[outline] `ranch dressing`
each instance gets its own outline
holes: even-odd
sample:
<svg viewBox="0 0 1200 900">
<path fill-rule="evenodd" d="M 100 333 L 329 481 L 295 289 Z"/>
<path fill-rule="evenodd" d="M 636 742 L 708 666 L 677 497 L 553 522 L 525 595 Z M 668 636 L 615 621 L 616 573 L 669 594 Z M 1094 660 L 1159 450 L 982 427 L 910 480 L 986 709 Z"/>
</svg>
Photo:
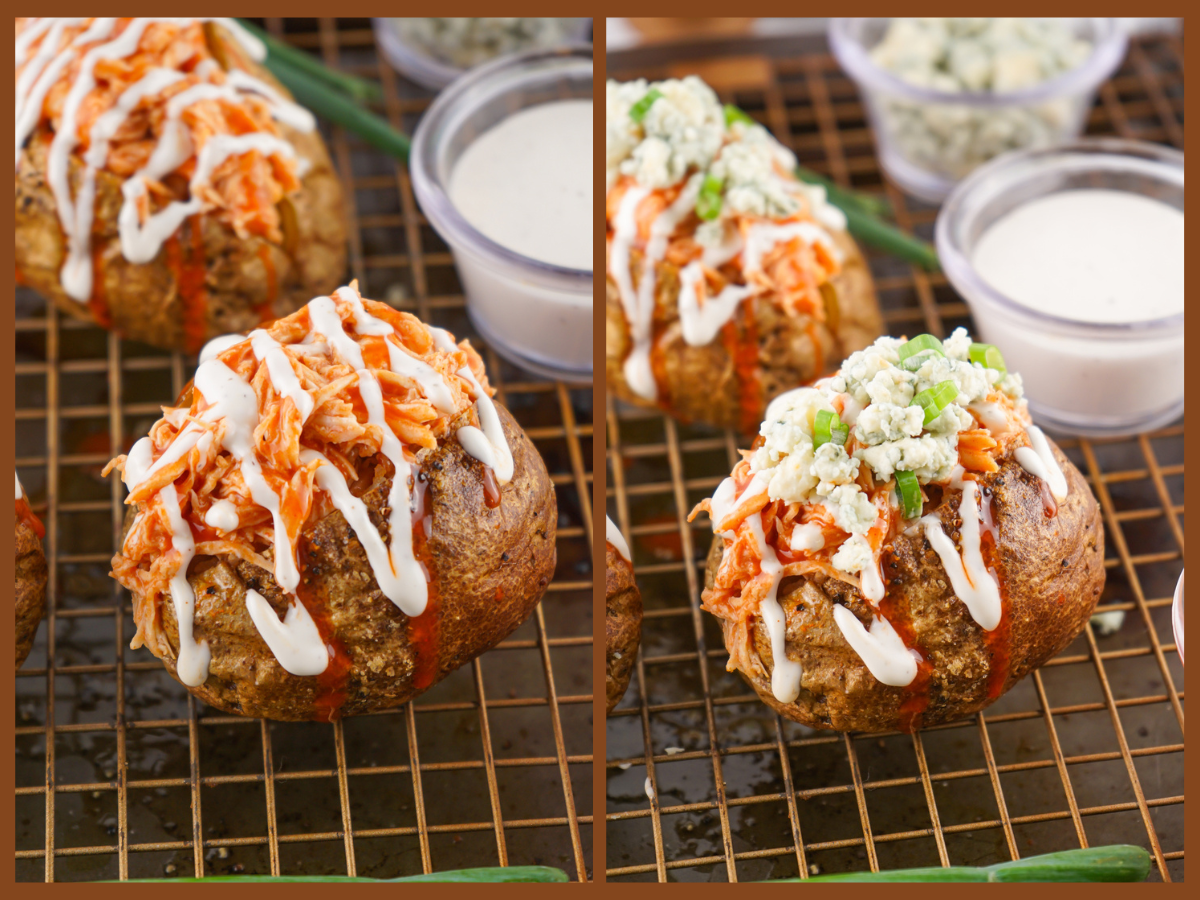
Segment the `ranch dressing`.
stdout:
<svg viewBox="0 0 1200 900">
<path fill-rule="evenodd" d="M 585 100 L 563 100 L 530 107 L 500 121 L 466 148 L 455 164 L 449 186 L 450 201 L 470 224 L 498 244 L 537 261 L 573 269 L 591 271 L 593 262 L 593 103 Z"/>
<path fill-rule="evenodd" d="M 981 278 L 1015 302 L 1057 317 L 1094 323 L 1121 323 L 1154 320 L 1181 313 L 1184 308 L 1184 216 L 1182 211 L 1155 200 L 1125 191 L 1102 189 L 1077 189 L 1050 194 L 1017 207 L 993 223 L 980 237 L 971 259 Z"/>
</svg>

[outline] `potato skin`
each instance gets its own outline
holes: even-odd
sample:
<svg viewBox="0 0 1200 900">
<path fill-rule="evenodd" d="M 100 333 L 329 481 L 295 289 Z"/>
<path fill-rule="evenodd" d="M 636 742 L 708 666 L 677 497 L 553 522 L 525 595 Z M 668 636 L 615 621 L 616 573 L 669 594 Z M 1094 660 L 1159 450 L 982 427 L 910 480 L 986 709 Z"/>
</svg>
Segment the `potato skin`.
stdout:
<svg viewBox="0 0 1200 900">
<path fill-rule="evenodd" d="M 41 541 L 31 527 L 19 519 L 15 526 L 15 588 L 16 610 L 16 662 L 15 669 L 19 669 L 29 654 L 40 622 L 44 614 L 48 568 Z"/>
<path fill-rule="evenodd" d="M 784 716 L 814 728 L 859 732 L 906 731 L 956 720 L 985 708 L 1022 678 L 1066 648 L 1085 626 L 1104 586 L 1104 538 L 1100 510 L 1082 475 L 1052 442 L 1053 452 L 1067 479 L 1070 492 L 1053 519 L 1045 515 L 1039 481 L 1009 456 L 1000 461 L 1000 472 L 979 478 L 982 488 L 991 492 L 992 510 L 998 529 L 998 573 L 1009 624 L 1007 674 L 993 657 L 985 637 L 951 587 L 940 560 L 920 531 L 900 535 L 884 549 L 883 562 L 888 581 L 887 602 L 896 613 L 910 618 L 920 650 L 932 667 L 924 712 L 913 719 L 903 706 L 915 694 L 908 688 L 883 685 L 874 678 L 844 638 L 833 616 L 833 603 L 841 603 L 868 625 L 872 611 L 856 588 L 833 578 L 800 578 L 794 586 L 784 585 L 779 597 L 787 618 L 787 657 L 802 662 L 801 695 L 789 705 L 775 700 L 770 687 L 771 647 L 765 624 L 754 622 L 755 648 L 765 670 L 742 674 L 764 702 Z M 938 503 L 924 512 L 938 515 L 947 534 L 961 550 L 957 513 L 962 491 L 947 489 Z M 711 585 L 724 548 L 718 536 L 709 554 L 706 584 Z M 989 694 L 989 677 L 996 677 L 998 690 Z M 727 643 L 731 627 L 721 620 Z"/>
<path fill-rule="evenodd" d="M 339 511 L 304 529 L 299 543 L 308 551 L 302 574 L 307 591 L 321 599 L 332 631 L 344 646 L 350 662 L 340 717 L 399 706 L 505 638 L 531 614 L 554 573 L 557 508 L 553 486 L 538 451 L 503 406 L 496 404 L 514 459 L 514 479 L 502 488 L 501 505 L 494 509 L 486 507 L 481 467 L 454 439 L 418 456 L 432 506 L 429 546 L 437 592 L 437 657 L 431 680 L 423 686 L 414 683 L 418 654 L 411 637 L 410 621 L 379 589 L 361 545 Z M 194 560 L 187 577 L 196 594 L 195 635 L 208 641 L 212 657 L 208 680 L 190 691 L 205 702 L 229 713 L 291 721 L 324 718 L 321 677 L 296 677 L 282 668 L 258 633 L 243 602 L 247 587 L 259 591 L 279 614 L 286 610 L 288 602 L 269 572 L 229 556 Z M 377 526 L 383 523 L 392 466 L 380 457 L 370 486 L 362 497 Z M 161 606 L 162 625 L 173 654 L 178 654 L 178 625 L 169 598 Z M 467 421 L 469 409 L 450 426 L 450 434 Z M 174 658 L 162 659 L 168 671 L 177 678 Z"/>
<path fill-rule="evenodd" d="M 179 277 L 165 244 L 149 264 L 131 264 L 121 253 L 118 229 L 122 179 L 108 171 L 96 172 L 96 199 L 92 243 L 98 312 L 67 295 L 60 284 L 60 271 L 66 256 L 66 239 L 59 222 L 55 202 L 45 178 L 48 141 L 44 131 L 34 133 L 23 150 L 16 176 L 16 268 L 20 279 L 70 314 L 111 328 L 123 336 L 167 349 L 196 352 L 204 341 L 221 334 L 247 331 L 261 323 L 260 309 L 271 300 L 271 280 L 277 281 L 268 319 L 290 314 L 314 297 L 330 293 L 341 281 L 345 268 L 345 220 L 341 187 L 319 132 L 301 133 L 277 122 L 282 136 L 313 166 L 303 177 L 301 189 L 287 198 L 295 214 L 296 233 L 281 246 L 255 236 L 242 239 L 210 214 L 198 217 L 204 253 L 206 307 L 203 335 L 189 338 L 184 329 L 184 303 Z M 285 96 L 289 94 L 266 70 L 232 48 L 231 52 L 251 75 L 272 85 Z M 78 154 L 71 154 L 69 176 L 73 191 L 78 190 L 85 169 Z M 184 248 L 193 247 L 193 219 L 187 220 L 176 235 Z M 227 46 L 233 41 L 222 29 L 216 29 Z"/>
<path fill-rule="evenodd" d="M 831 282 L 837 293 L 839 316 L 834 330 L 826 323 L 817 323 L 807 316 L 788 316 L 767 297 L 759 296 L 749 301 L 757 335 L 757 358 L 763 390 L 761 408 L 744 412 L 739 395 L 739 381 L 734 361 L 720 337 L 705 346 L 693 347 L 684 340 L 678 312 L 678 268 L 666 263 L 660 265 L 655 317 L 663 366 L 666 396 L 660 396 L 658 405 L 677 419 L 745 430 L 750 421 L 755 431 L 768 402 L 775 396 L 834 369 L 849 353 L 865 348 L 882 333 L 882 321 L 869 268 L 855 241 L 847 233 L 834 231 L 830 234 L 844 255 L 843 269 Z M 631 391 L 623 375 L 623 363 L 630 349 L 629 330 L 617 288 L 611 274 L 606 277 L 606 375 L 608 385 L 618 398 L 641 406 L 652 405 Z M 819 361 L 808 330 L 812 326 L 825 353 Z M 740 339 L 745 340 L 745 315 L 740 311 L 734 316 Z"/>
<path fill-rule="evenodd" d="M 632 674 L 640 641 L 643 610 L 641 597 L 635 581 L 632 567 L 611 544 L 606 542 L 605 584 L 606 588 L 606 712 L 611 713 L 626 691 Z"/>
</svg>

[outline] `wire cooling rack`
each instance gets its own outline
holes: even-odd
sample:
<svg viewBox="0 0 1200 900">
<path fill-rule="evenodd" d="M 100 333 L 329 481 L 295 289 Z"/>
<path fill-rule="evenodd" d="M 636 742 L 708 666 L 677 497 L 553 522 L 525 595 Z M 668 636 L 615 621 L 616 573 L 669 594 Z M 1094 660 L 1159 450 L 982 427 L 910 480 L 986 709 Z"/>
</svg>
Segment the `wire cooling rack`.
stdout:
<svg viewBox="0 0 1200 900">
<path fill-rule="evenodd" d="M 559 505 L 557 572 L 534 616 L 504 642 L 403 708 L 333 724 L 277 723 L 224 715 L 192 699 L 147 651 L 127 649 L 134 629 L 128 595 L 106 575 L 119 540 L 124 490 L 118 478 L 101 479 L 102 465 L 144 433 L 190 377 L 195 361 L 147 348 L 59 315 L 26 290 L 17 290 L 16 454 L 19 474 L 46 528 L 50 605 L 32 653 L 17 678 L 16 871 L 18 880 L 78 880 L 228 874 L 344 874 L 385 877 L 465 867 L 536 863 L 561 867 L 577 880 L 589 878 L 592 817 L 591 391 L 534 379 L 506 364 L 472 335 L 450 254 L 416 207 L 406 168 L 334 128 L 325 136 L 344 185 L 350 216 L 350 270 L 365 294 L 411 311 L 480 347 L 499 398 L 522 423 L 552 472 Z M 409 134 L 431 97 L 395 75 L 377 56 L 369 20 L 268 20 L 269 29 L 348 71 L 380 79 L 386 95 L 381 112 Z"/>
<path fill-rule="evenodd" d="M 1121 441 L 1062 441 L 1061 446 L 1087 478 L 1101 505 L 1106 531 L 1107 583 L 1098 611 L 1124 612 L 1124 626 L 1107 637 L 1091 626 L 1063 653 L 980 715 L 915 734 L 845 735 L 808 729 L 775 715 L 725 663 L 727 658 L 717 621 L 697 608 L 711 532 L 706 516 L 689 526 L 685 517 L 696 502 L 709 495 L 738 459 L 736 436 L 618 404 L 607 409 L 608 508 L 630 542 L 645 607 L 642 646 L 632 684 L 607 723 L 607 879 L 616 880 L 744 881 L 845 871 L 933 865 L 979 865 L 1061 849 L 1126 842 L 1144 846 L 1153 854 L 1152 880 L 1183 880 L 1183 671 L 1171 634 L 1170 605 L 1183 554 L 1183 423 Z M 745 57 L 728 43 L 678 49 L 675 63 L 664 50 L 608 55 L 607 75 L 621 79 L 701 74 L 722 96 L 758 117 L 810 167 L 849 187 L 886 194 L 901 226 L 931 239 L 936 208 L 913 202 L 882 177 L 857 91 L 819 42 L 798 57 L 796 38 L 787 45 L 758 45 Z M 1135 40 L 1121 70 L 1101 89 L 1087 131 L 1182 145 L 1183 53 L 1180 39 Z M 868 253 L 888 331 L 942 335 L 969 322 L 967 308 L 944 278 Z"/>
</svg>

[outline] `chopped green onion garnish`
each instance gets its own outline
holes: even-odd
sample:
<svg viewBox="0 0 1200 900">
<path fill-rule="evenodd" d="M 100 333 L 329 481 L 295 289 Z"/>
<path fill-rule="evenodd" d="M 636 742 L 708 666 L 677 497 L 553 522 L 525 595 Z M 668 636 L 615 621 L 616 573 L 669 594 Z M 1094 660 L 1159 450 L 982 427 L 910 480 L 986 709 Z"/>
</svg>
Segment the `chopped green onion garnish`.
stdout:
<svg viewBox="0 0 1200 900">
<path fill-rule="evenodd" d="M 636 122 L 640 123 L 654 103 L 664 95 L 657 89 L 652 88 L 638 101 L 631 107 L 629 115 Z"/>
<path fill-rule="evenodd" d="M 903 514 L 906 519 L 911 519 L 920 516 L 923 510 L 923 503 L 920 486 L 916 475 L 910 471 L 898 471 L 895 474 L 897 489 Z"/>
<path fill-rule="evenodd" d="M 717 218 L 721 212 L 722 202 L 723 179 L 711 174 L 707 174 L 704 179 L 696 203 L 696 213 L 702 220 L 709 221 Z"/>
<path fill-rule="evenodd" d="M 814 423 L 814 450 L 827 443 L 832 442 L 840 446 L 844 446 L 849 436 L 849 426 L 841 421 L 837 413 L 826 410 L 818 410 L 815 416 Z"/>
<path fill-rule="evenodd" d="M 731 127 L 735 122 L 741 122 L 750 125 L 758 124 L 754 119 L 745 112 L 733 104 L 724 104 L 724 113 L 725 123 L 727 128 Z"/>
<path fill-rule="evenodd" d="M 921 334 L 902 345 L 897 349 L 901 365 L 909 371 L 916 371 L 924 361 L 924 355 L 931 353 L 944 357 L 945 353 L 941 341 L 931 334 Z"/>
<path fill-rule="evenodd" d="M 924 418 L 923 425 L 928 426 L 949 405 L 957 398 L 959 390 L 955 382 L 950 380 L 946 380 L 930 388 L 920 392 L 914 397 L 911 404 L 922 407 L 924 411 Z"/>
<path fill-rule="evenodd" d="M 983 343 L 972 343 L 969 352 L 971 362 L 978 363 L 986 368 L 994 369 L 1004 373 L 1006 369 L 1004 359 L 999 349 L 994 345 Z"/>
</svg>

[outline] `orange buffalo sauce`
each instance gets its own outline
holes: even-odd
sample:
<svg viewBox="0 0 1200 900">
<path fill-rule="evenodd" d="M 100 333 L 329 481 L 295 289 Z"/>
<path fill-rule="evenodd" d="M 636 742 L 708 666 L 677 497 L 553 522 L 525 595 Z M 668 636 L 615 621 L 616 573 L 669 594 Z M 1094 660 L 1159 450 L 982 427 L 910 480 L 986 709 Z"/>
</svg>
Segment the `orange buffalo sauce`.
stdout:
<svg viewBox="0 0 1200 900">
<path fill-rule="evenodd" d="M 432 511 L 429 503 L 427 483 L 420 480 L 413 484 L 413 492 L 417 502 L 413 517 L 413 553 L 426 572 L 428 581 L 428 596 L 426 608 L 420 615 L 409 619 L 409 638 L 414 654 L 413 688 L 418 691 L 424 690 L 434 683 L 437 677 L 439 654 L 440 597 L 437 587 L 436 571 L 429 545 L 429 536 L 432 525 Z"/>
<path fill-rule="evenodd" d="M 314 587 L 309 578 L 311 550 L 307 539 L 303 538 L 297 542 L 298 559 L 301 575 L 295 594 L 311 617 L 329 654 L 329 661 L 325 670 L 316 676 L 317 692 L 314 702 L 314 721 L 333 722 L 341 717 L 341 709 L 344 705 L 348 695 L 349 674 L 353 665 L 346 648 L 333 628 L 329 612 L 329 599 L 325 590 Z"/>
<path fill-rule="evenodd" d="M 92 249 L 93 274 L 91 295 L 88 300 L 88 308 L 95 322 L 102 327 L 108 328 L 112 326 L 111 312 L 105 292 L 104 283 L 104 271 L 102 255 L 102 246 L 97 242 Z"/>
<path fill-rule="evenodd" d="M 45 530 L 43 525 L 39 518 L 34 514 L 26 498 L 23 496 L 15 501 L 16 522 L 26 524 L 41 540 L 45 535 Z"/>
<path fill-rule="evenodd" d="M 984 632 L 984 640 L 989 652 L 990 658 L 987 691 L 990 700 L 995 700 L 1004 692 L 1011 666 L 1011 625 L 1010 604 L 999 553 L 991 530 L 983 530 L 981 534 L 981 551 L 985 566 L 996 575 L 1001 602 L 1001 618 L 995 629 L 989 632 Z"/>
<path fill-rule="evenodd" d="M 190 238 L 189 245 L 185 248 L 179 232 L 172 235 L 165 244 L 168 263 L 174 274 L 182 308 L 182 324 L 185 350 L 189 353 L 198 353 L 203 346 L 207 337 L 207 317 L 206 264 L 202 226 L 202 216 L 197 215 L 188 219 L 187 232 Z"/>
<path fill-rule="evenodd" d="M 763 411 L 763 390 L 759 357 L 757 321 L 754 312 L 753 300 L 742 304 L 740 310 L 742 325 L 741 330 L 735 321 L 728 322 L 722 328 L 722 339 L 733 364 L 738 393 L 739 414 L 739 426 L 743 434 L 754 434 L 758 431 Z"/>
<path fill-rule="evenodd" d="M 912 682 L 903 688 L 905 694 L 899 709 L 899 725 L 902 731 L 910 733 L 921 727 L 923 715 L 929 704 L 929 691 L 932 678 L 933 668 L 917 638 L 906 593 L 886 590 L 884 598 L 879 602 L 878 613 L 886 619 L 909 650 L 917 651 L 918 659 L 917 673 Z"/>
</svg>

